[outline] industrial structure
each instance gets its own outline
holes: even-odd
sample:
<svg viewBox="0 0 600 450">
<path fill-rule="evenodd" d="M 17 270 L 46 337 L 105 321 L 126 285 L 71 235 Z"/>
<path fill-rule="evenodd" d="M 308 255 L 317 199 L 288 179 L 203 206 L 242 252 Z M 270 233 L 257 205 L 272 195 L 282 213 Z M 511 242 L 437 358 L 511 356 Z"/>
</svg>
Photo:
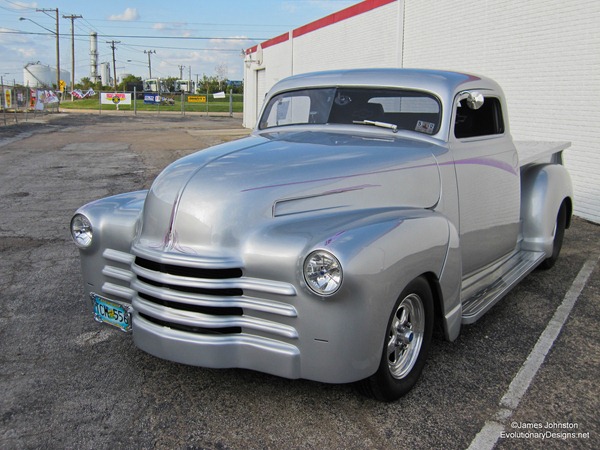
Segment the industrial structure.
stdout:
<svg viewBox="0 0 600 450">
<path fill-rule="evenodd" d="M 23 69 L 23 85 L 33 88 L 50 88 L 56 85 L 57 75 L 56 68 L 36 62 L 27 64 Z M 60 79 L 65 81 L 70 80 L 70 72 L 62 70 L 60 72 Z"/>
<path fill-rule="evenodd" d="M 90 35 L 90 78 L 91 82 L 95 83 L 101 80 L 99 73 L 98 60 L 98 40 L 96 32 L 91 32 Z M 109 72 L 110 74 L 110 67 Z"/>
<path fill-rule="evenodd" d="M 244 126 L 253 127 L 256 122 L 265 94 L 278 80 L 291 75 L 331 69 L 386 67 L 426 68 L 452 70 L 490 76 L 502 85 L 509 101 L 512 135 L 518 140 L 533 139 L 570 140 L 573 147 L 565 153 L 565 159 L 575 185 L 575 214 L 600 224 L 600 159 L 595 157 L 600 146 L 600 128 L 592 126 L 600 120 L 600 91 L 598 33 L 600 17 L 600 2 L 585 0 L 573 3 L 555 0 L 476 2 L 441 2 L 434 0 L 367 0 L 275 37 L 245 51 L 244 85 Z"/>
</svg>

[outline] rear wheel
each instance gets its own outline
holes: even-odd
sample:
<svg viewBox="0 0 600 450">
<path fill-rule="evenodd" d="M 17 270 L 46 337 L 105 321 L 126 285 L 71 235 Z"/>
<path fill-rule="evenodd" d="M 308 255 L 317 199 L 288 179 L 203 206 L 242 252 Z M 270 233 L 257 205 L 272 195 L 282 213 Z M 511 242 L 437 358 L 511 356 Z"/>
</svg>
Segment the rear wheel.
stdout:
<svg viewBox="0 0 600 450">
<path fill-rule="evenodd" d="M 546 259 L 540 264 L 540 268 L 546 270 L 552 268 L 555 264 L 559 256 L 562 246 L 567 220 L 567 210 L 566 205 L 564 201 L 559 210 L 554 230 L 553 247 L 551 256 Z"/>
<path fill-rule="evenodd" d="M 395 304 L 388 322 L 379 368 L 375 374 L 361 382 L 362 392 L 383 401 L 393 401 L 406 394 L 416 383 L 424 366 L 431 340 L 433 325 L 433 300 L 431 290 L 427 281 L 422 277 L 414 280 L 406 287 Z"/>
</svg>

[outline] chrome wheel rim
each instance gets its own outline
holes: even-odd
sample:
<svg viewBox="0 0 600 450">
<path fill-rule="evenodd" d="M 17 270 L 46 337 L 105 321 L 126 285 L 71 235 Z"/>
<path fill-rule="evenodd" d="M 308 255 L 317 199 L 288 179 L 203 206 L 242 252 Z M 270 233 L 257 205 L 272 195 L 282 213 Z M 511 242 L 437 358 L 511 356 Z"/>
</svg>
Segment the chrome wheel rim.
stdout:
<svg viewBox="0 0 600 450">
<path fill-rule="evenodd" d="M 388 340 L 386 350 L 388 365 L 390 373 L 395 379 L 401 379 L 408 375 L 414 366 L 419 355 L 423 340 L 425 324 L 425 315 L 423 303 L 420 297 L 416 294 L 412 293 L 402 300 L 394 313 L 388 332 Z"/>
</svg>

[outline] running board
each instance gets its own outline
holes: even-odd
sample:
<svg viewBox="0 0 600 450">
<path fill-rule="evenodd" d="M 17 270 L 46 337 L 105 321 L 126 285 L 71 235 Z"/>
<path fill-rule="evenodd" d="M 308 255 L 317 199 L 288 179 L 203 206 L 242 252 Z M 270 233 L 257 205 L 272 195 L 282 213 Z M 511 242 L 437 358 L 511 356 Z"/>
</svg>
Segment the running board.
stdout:
<svg viewBox="0 0 600 450">
<path fill-rule="evenodd" d="M 540 264 L 544 260 L 546 256 L 544 252 L 522 251 L 516 253 L 493 272 L 501 271 L 502 275 L 490 284 L 480 290 L 462 303 L 462 324 L 468 324 L 473 323 L 486 313 L 489 309 L 501 299 L 517 284 Z"/>
</svg>

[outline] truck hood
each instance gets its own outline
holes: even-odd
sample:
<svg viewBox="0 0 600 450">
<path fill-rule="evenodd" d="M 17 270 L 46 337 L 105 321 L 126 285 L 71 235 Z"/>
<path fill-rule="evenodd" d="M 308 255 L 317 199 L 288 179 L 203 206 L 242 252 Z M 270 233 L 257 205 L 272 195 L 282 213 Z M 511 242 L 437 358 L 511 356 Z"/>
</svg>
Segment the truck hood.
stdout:
<svg viewBox="0 0 600 450">
<path fill-rule="evenodd" d="M 266 222 L 288 219 L 292 216 L 312 214 L 316 216 L 336 212 L 383 208 L 432 208 L 439 202 L 441 181 L 435 154 L 444 150 L 432 143 L 395 136 L 387 138 L 332 132 L 301 131 L 257 135 L 204 150 L 174 162 L 157 177 L 146 198 L 136 247 L 155 251 L 208 255 L 218 250 L 221 255 L 229 249 L 234 253 L 246 236 Z"/>
</svg>

